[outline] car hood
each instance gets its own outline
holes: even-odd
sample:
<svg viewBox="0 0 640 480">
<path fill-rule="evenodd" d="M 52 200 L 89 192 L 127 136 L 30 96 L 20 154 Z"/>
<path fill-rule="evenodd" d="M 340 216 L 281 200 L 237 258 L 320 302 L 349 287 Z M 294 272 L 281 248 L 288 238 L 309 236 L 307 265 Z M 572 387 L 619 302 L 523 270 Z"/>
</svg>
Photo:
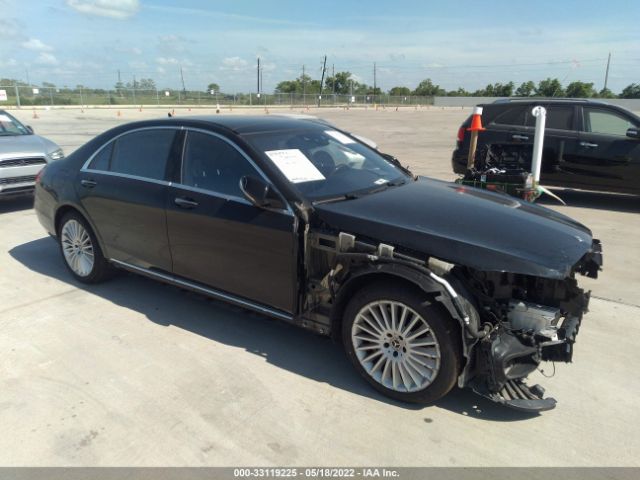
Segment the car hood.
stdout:
<svg viewBox="0 0 640 480">
<path fill-rule="evenodd" d="M 574 266 L 592 247 L 592 237 L 589 229 L 568 217 L 548 209 L 504 195 L 451 183 L 420 177 L 417 181 L 354 199 L 315 206 L 316 215 L 331 228 L 435 257 L 453 263 L 485 271 L 502 271 L 558 279 L 568 276 Z"/>
<path fill-rule="evenodd" d="M 0 136 L 0 157 L 13 157 L 27 155 L 45 155 L 50 152 L 59 148 L 55 143 L 40 136 L 31 134 L 32 135 Z"/>
</svg>

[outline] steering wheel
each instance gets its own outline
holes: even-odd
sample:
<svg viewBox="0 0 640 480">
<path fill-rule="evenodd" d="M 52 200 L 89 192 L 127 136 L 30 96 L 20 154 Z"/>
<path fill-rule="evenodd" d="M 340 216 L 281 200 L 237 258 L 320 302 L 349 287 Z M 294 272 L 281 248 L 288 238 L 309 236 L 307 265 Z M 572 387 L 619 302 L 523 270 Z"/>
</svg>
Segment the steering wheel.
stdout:
<svg viewBox="0 0 640 480">
<path fill-rule="evenodd" d="M 341 164 L 337 165 L 331 174 L 332 176 L 338 174 L 339 174 L 347 170 L 349 170 L 352 168 L 348 165 L 343 163 L 344 164 Z"/>
</svg>

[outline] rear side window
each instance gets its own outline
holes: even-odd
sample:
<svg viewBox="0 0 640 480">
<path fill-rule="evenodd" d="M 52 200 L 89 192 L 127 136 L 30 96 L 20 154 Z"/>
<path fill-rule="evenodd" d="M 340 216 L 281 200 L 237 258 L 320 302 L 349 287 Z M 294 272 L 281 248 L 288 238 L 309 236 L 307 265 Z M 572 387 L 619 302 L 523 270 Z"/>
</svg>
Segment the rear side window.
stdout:
<svg viewBox="0 0 640 480">
<path fill-rule="evenodd" d="M 242 193 L 239 186 L 240 180 L 243 176 L 254 176 L 259 177 L 259 173 L 239 151 L 227 142 L 215 136 L 203 133 L 188 131 L 187 140 L 183 157 L 182 174 L 182 184 L 228 195 L 242 197 Z"/>
<path fill-rule="evenodd" d="M 528 114 L 529 107 L 521 105 L 519 106 L 512 106 L 502 113 L 498 114 L 492 123 L 500 125 L 525 126 Z"/>
<path fill-rule="evenodd" d="M 111 156 L 113 149 L 113 142 L 110 142 L 100 150 L 95 156 L 89 165 L 89 169 L 96 170 L 108 171 L 110 163 Z"/>
<path fill-rule="evenodd" d="M 637 127 L 630 120 L 620 114 L 600 109 L 587 108 L 584 109 L 585 132 L 589 132 L 612 135 L 625 136 L 627 129 Z"/>
<path fill-rule="evenodd" d="M 167 162 L 176 133 L 175 129 L 153 129 L 139 131 L 124 135 L 115 141 L 111 158 L 110 171 L 118 173 L 159 180 L 164 179 Z"/>
<path fill-rule="evenodd" d="M 547 109 L 546 128 L 565 130 L 572 130 L 573 126 L 574 108 L 571 106 L 549 106 Z M 533 125 L 535 125 L 535 119 L 532 115 L 534 119 Z"/>
</svg>

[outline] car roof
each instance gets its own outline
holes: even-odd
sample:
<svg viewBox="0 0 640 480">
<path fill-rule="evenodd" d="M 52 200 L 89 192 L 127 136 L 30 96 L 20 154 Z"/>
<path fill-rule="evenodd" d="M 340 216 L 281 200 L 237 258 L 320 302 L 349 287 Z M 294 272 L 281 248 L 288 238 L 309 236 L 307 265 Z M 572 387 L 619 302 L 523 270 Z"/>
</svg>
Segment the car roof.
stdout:
<svg viewBox="0 0 640 480">
<path fill-rule="evenodd" d="M 331 125 L 327 122 L 316 117 L 304 115 L 284 115 L 280 114 L 268 115 L 202 115 L 178 117 L 172 117 L 171 120 L 188 122 L 189 121 L 202 123 L 202 122 L 221 127 L 231 130 L 239 134 L 248 134 L 272 131 L 299 130 L 300 128 L 325 129 Z"/>
<path fill-rule="evenodd" d="M 605 104 L 606 102 L 596 100 L 576 98 L 556 97 L 515 97 L 513 98 L 503 98 L 495 100 L 492 104 L 519 103 L 538 103 L 542 102 L 545 103 L 576 103 L 587 104 L 591 103 L 596 104 Z"/>
</svg>

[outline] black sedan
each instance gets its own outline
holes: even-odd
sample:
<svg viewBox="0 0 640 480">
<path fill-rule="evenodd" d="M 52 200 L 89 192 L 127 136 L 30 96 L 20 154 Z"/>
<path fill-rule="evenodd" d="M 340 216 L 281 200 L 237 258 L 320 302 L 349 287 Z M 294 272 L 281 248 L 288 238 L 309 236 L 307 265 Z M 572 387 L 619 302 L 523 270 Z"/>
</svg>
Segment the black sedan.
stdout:
<svg viewBox="0 0 640 480">
<path fill-rule="evenodd" d="M 545 410 L 556 405 L 538 386 L 528 386 L 524 380 L 543 360 L 571 361 L 575 339 L 589 298 L 576 284 L 576 274 L 596 276 L 601 264 L 600 244 L 586 227 L 561 214 L 505 196 L 413 175 L 398 160 L 321 121 L 273 116 L 249 116 L 172 118 L 125 124 L 100 135 L 64 159 L 47 166 L 37 179 L 35 207 L 40 223 L 57 239 L 68 270 L 79 282 L 94 283 L 108 279 L 121 268 L 284 320 L 341 341 L 356 370 L 377 390 L 400 401 L 428 403 L 438 400 L 456 385 L 469 388 L 497 402 L 525 410 Z"/>
</svg>

